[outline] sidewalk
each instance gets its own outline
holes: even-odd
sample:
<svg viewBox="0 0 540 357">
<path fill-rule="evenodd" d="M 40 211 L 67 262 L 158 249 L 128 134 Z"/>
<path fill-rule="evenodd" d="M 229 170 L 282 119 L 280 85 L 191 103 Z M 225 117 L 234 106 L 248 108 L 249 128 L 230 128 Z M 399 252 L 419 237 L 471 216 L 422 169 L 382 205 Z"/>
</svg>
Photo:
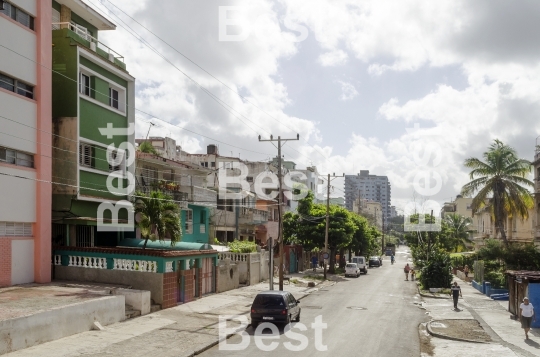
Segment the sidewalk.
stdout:
<svg viewBox="0 0 540 357">
<path fill-rule="evenodd" d="M 428 326 L 435 335 L 454 337 L 458 339 L 469 339 L 481 342 L 487 339 L 488 343 L 474 343 L 431 337 L 430 341 L 434 351 L 434 356 L 509 356 L 540 356 L 540 332 L 537 328 L 529 332 L 530 340 L 526 340 L 519 321 L 512 319 L 512 315 L 507 310 L 509 301 L 495 301 L 480 293 L 469 284 L 454 276 L 454 279 L 461 287 L 463 298 L 459 300 L 458 306 L 461 311 L 454 311 L 452 299 L 443 299 L 423 298 L 422 307 L 426 309 L 433 320 Z M 451 330 L 453 326 L 471 326 L 467 328 L 463 328 L 455 334 Z"/>
<path fill-rule="evenodd" d="M 85 355 L 94 356 L 123 357 L 152 356 L 169 357 L 193 356 L 217 344 L 219 336 L 218 325 L 219 315 L 237 315 L 248 314 L 253 299 L 258 292 L 268 290 L 269 283 L 265 282 L 252 286 L 248 286 L 222 293 L 206 296 L 195 301 L 133 319 L 111 325 L 103 331 L 89 331 L 4 355 L 11 357 L 69 357 Z M 320 283 L 316 288 L 308 288 L 285 283 L 284 289 L 290 292 L 299 300 L 322 287 L 335 284 L 327 281 Z M 232 327 L 236 324 L 230 323 L 227 327 Z M 296 274 L 292 274 L 290 278 L 295 278 Z"/>
</svg>

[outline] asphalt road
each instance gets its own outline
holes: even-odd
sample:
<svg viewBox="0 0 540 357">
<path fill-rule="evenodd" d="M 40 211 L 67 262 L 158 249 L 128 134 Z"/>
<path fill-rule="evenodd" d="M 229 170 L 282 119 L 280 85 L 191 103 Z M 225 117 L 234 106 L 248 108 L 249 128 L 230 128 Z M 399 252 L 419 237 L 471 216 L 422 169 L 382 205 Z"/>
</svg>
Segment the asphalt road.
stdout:
<svg viewBox="0 0 540 357">
<path fill-rule="evenodd" d="M 299 326 L 293 327 L 291 331 L 305 336 L 303 347 L 297 336 L 290 337 L 284 334 L 283 328 L 279 328 L 279 338 L 260 341 L 258 347 L 255 340 L 254 331 L 251 326 L 246 329 L 247 337 L 236 335 L 226 341 L 229 348 L 233 348 L 249 338 L 249 345 L 236 351 L 224 350 L 222 346 L 215 346 L 199 356 L 256 356 L 260 354 L 286 356 L 326 355 L 331 356 L 370 356 L 391 357 L 420 356 L 420 348 L 418 334 L 418 325 L 427 320 L 424 310 L 419 309 L 413 302 L 420 302 L 415 283 L 406 280 L 402 270 L 410 256 L 407 247 L 400 247 L 396 255 L 396 263 L 391 266 L 389 257 L 385 257 L 383 267 L 369 269 L 367 275 L 362 275 L 358 278 L 346 278 L 332 286 L 310 295 L 301 301 L 302 310 L 301 321 L 306 327 L 306 331 L 300 331 Z M 318 316 L 321 321 L 327 325 L 326 329 L 319 327 L 314 330 L 312 326 Z M 278 345 L 272 351 L 266 351 L 260 347 L 261 342 L 268 346 L 273 343 Z M 271 337 L 270 329 L 266 329 L 263 333 L 262 337 Z M 291 351 L 295 346 L 300 346 L 300 351 Z M 315 338 L 316 333 L 321 337 Z"/>
</svg>

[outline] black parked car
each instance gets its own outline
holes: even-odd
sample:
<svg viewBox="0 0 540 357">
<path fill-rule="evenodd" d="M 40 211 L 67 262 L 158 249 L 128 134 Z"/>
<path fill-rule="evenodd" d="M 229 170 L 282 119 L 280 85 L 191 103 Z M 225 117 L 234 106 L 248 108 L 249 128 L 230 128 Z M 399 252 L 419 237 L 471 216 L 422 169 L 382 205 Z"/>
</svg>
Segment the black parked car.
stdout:
<svg viewBox="0 0 540 357">
<path fill-rule="evenodd" d="M 369 266 L 370 268 L 374 266 L 379 267 L 382 265 L 381 262 L 380 258 L 376 256 L 372 256 L 374 257 L 370 257 L 369 262 Z"/>
<path fill-rule="evenodd" d="M 251 307 L 251 325 L 255 327 L 262 322 L 282 323 L 287 324 L 293 321 L 298 322 L 300 321 L 300 316 L 301 308 L 298 306 L 300 302 L 296 300 L 290 292 L 284 291 L 268 291 L 257 294 Z"/>
</svg>

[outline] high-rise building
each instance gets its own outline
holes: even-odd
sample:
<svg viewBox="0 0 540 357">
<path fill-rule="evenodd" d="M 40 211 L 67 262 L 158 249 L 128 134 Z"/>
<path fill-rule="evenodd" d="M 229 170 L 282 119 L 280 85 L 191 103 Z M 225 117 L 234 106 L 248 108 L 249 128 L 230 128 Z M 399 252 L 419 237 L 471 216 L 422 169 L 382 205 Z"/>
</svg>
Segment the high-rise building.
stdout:
<svg viewBox="0 0 540 357">
<path fill-rule="evenodd" d="M 51 23 L 52 11 L 51 0 L 28 0 L 24 1 L 0 1 L 0 96 L 0 124 L 2 130 L 0 140 L 0 287 L 31 282 L 45 283 L 51 280 L 51 148 L 52 143 L 51 100 L 51 62 L 52 58 Z"/>
<path fill-rule="evenodd" d="M 370 175 L 368 170 L 362 170 L 356 175 L 345 175 L 345 207 L 349 210 L 353 211 L 353 204 L 355 199 L 359 198 L 380 203 L 383 211 L 383 216 L 385 219 L 390 218 L 391 214 L 390 203 L 391 205 L 391 187 L 387 176 Z"/>
</svg>

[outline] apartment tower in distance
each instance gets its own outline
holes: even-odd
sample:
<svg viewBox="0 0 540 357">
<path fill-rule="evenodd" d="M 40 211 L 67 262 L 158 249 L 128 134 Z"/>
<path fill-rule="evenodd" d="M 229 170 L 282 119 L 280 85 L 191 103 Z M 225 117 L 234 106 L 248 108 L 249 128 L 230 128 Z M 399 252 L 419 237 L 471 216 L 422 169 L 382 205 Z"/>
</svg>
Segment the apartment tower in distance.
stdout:
<svg viewBox="0 0 540 357">
<path fill-rule="evenodd" d="M 51 36 L 51 19 L 52 9 L 51 0 L 5 0 L 0 2 L 0 87 L 0 287 L 32 282 L 45 283 L 51 281 L 51 105 L 51 61 L 52 57 Z"/>
<path fill-rule="evenodd" d="M 391 217 L 391 210 L 390 206 L 391 202 L 391 187 L 387 176 L 370 175 L 368 170 L 362 170 L 356 175 L 345 175 L 345 207 L 352 212 L 354 201 L 358 198 L 370 201 L 380 202 L 382 208 L 383 216 L 385 220 Z"/>
</svg>

